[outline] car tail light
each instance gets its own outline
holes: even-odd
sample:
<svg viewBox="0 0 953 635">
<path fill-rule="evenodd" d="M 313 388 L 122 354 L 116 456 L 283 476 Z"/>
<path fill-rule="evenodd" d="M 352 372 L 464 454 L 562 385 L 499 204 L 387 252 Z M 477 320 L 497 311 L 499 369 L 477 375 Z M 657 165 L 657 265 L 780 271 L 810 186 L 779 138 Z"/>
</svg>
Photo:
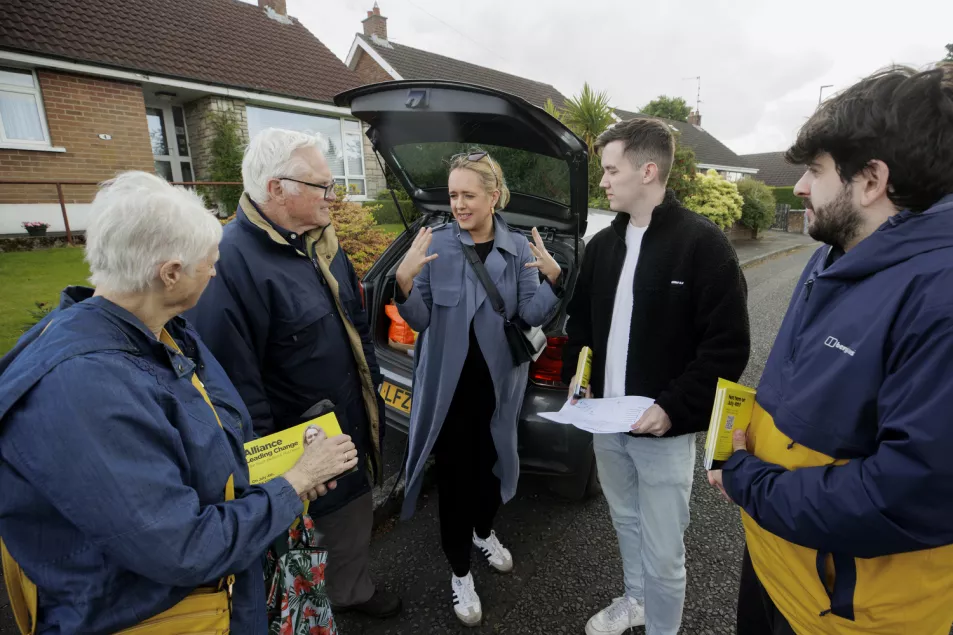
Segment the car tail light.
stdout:
<svg viewBox="0 0 953 635">
<path fill-rule="evenodd" d="M 543 352 L 537 360 L 530 365 L 530 378 L 535 384 L 556 387 L 566 385 L 561 381 L 562 366 L 563 368 L 562 357 L 563 349 L 568 341 L 567 336 L 547 337 L 547 345 Z"/>
<path fill-rule="evenodd" d="M 362 309 L 366 310 L 365 295 L 365 290 L 363 282 L 358 281 L 358 289 L 360 294 Z"/>
</svg>

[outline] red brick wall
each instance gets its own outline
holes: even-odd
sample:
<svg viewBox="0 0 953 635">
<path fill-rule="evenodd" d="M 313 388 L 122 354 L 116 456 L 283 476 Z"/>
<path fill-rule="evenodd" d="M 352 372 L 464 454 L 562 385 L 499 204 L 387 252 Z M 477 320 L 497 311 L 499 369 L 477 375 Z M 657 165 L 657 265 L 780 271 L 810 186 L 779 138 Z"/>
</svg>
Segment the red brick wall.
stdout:
<svg viewBox="0 0 953 635">
<path fill-rule="evenodd" d="M 372 57 L 362 50 L 359 55 L 358 61 L 355 67 L 355 71 L 364 84 L 369 84 L 389 81 L 393 79 Z"/>
<path fill-rule="evenodd" d="M 102 181 L 123 170 L 136 169 L 154 172 L 154 164 L 145 116 L 143 92 L 139 85 L 106 79 L 42 70 L 37 72 L 53 147 L 65 147 L 66 153 L 0 149 L 0 174 L 4 178 L 84 180 Z M 58 201 L 55 186 L 0 185 L 0 203 L 49 203 Z M 96 187 L 67 186 L 62 187 L 68 203 L 85 203 L 90 202 Z M 97 137 L 102 133 L 111 135 L 112 139 L 106 142 Z"/>
</svg>

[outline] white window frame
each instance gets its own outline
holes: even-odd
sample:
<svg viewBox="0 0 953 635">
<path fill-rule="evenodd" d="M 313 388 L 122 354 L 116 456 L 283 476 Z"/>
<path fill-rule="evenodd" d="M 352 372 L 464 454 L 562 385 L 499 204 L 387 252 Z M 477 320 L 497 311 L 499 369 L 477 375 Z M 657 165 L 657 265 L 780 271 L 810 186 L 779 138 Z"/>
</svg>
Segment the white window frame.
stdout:
<svg viewBox="0 0 953 635">
<path fill-rule="evenodd" d="M 196 179 L 193 159 L 187 124 L 185 120 L 186 115 L 184 105 L 175 103 L 164 103 L 150 100 L 146 100 L 145 109 L 157 109 L 162 113 L 168 154 L 164 155 L 153 155 L 154 161 L 165 161 L 170 163 L 174 182 L 184 181 L 181 169 L 181 162 L 189 162 L 192 173 L 192 182 Z M 173 107 L 177 107 L 183 110 L 183 122 L 185 130 L 186 144 L 189 150 L 189 155 L 184 157 L 179 155 L 173 111 Z"/>
<path fill-rule="evenodd" d="M 34 86 L 32 88 L 5 84 L 0 84 L 0 90 L 32 95 L 36 98 L 37 109 L 44 138 L 42 141 L 14 140 L 7 138 L 1 116 L 0 120 L 0 149 L 14 149 L 65 152 L 65 148 L 52 146 L 42 95 L 42 90 L 35 69 L 10 66 L 0 66 L 0 70 L 9 70 L 13 72 L 29 72 L 32 77 Z"/>
<path fill-rule="evenodd" d="M 367 194 L 367 182 L 366 159 L 364 152 L 363 135 L 364 131 L 362 122 L 358 120 L 341 117 L 340 122 L 342 152 L 344 152 L 347 135 L 356 135 L 361 151 L 361 157 L 362 173 L 359 175 L 351 175 L 346 152 L 344 154 L 344 180 L 345 178 L 346 188 L 351 180 L 358 180 L 363 181 L 364 187 L 364 194 L 349 195 L 350 200 L 359 201 L 364 201 L 369 200 Z M 357 123 L 358 128 L 357 132 L 347 132 L 345 128 L 345 122 L 350 121 Z"/>
<path fill-rule="evenodd" d="M 364 145 L 364 128 L 362 122 L 352 116 L 343 116 L 321 112 L 287 109 L 250 101 L 246 106 L 246 116 L 250 120 L 247 109 L 252 108 L 297 114 L 326 119 L 334 119 L 338 121 L 339 131 L 339 138 L 344 166 L 343 174 L 332 174 L 332 178 L 338 185 L 342 181 L 346 188 L 350 181 L 362 181 L 364 185 L 364 194 L 348 195 L 349 199 L 356 202 L 362 202 L 371 200 L 367 195 L 367 161 Z M 352 174 L 349 167 L 347 157 L 344 149 L 345 139 L 348 134 L 355 135 L 360 142 L 362 169 L 362 174 Z M 346 132 L 345 122 L 352 122 L 357 124 L 358 128 L 356 132 Z"/>
</svg>

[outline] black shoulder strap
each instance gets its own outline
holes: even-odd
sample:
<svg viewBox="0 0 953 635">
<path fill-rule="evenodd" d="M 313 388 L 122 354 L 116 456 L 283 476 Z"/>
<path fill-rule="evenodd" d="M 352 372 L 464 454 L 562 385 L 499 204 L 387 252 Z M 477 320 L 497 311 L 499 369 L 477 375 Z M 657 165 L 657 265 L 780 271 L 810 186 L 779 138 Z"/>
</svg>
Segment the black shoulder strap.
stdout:
<svg viewBox="0 0 953 635">
<path fill-rule="evenodd" d="M 484 265 L 474 247 L 463 243 L 462 248 L 469 262 L 487 293 L 488 298 L 496 312 L 506 319 L 504 303 L 502 298 L 498 290 L 490 278 L 488 273 Z"/>
</svg>

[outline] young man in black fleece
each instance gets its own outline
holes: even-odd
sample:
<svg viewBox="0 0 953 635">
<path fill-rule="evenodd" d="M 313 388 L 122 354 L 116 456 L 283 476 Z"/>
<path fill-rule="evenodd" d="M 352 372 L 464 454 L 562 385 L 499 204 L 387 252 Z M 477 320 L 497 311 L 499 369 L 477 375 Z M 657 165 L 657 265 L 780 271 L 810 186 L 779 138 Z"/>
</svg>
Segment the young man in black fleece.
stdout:
<svg viewBox="0 0 953 635">
<path fill-rule="evenodd" d="M 624 568 L 625 594 L 588 620 L 587 635 L 619 635 L 631 627 L 645 624 L 648 635 L 675 635 L 680 627 L 686 584 L 684 534 L 689 522 L 689 503 L 695 458 L 695 434 L 707 429 L 718 377 L 737 381 L 747 364 L 750 344 L 746 284 L 735 252 L 722 230 L 702 216 L 684 208 L 666 186 L 674 158 L 674 138 L 667 124 L 653 119 L 633 119 L 610 128 L 596 141 L 604 172 L 601 184 L 617 217 L 610 226 L 597 233 L 588 244 L 568 312 L 568 342 L 564 359 L 564 380 L 571 384 L 580 348 L 588 345 L 593 351 L 591 390 L 594 397 L 646 396 L 656 401 L 627 433 L 595 434 L 594 445 L 600 480 L 618 536 Z"/>
</svg>

